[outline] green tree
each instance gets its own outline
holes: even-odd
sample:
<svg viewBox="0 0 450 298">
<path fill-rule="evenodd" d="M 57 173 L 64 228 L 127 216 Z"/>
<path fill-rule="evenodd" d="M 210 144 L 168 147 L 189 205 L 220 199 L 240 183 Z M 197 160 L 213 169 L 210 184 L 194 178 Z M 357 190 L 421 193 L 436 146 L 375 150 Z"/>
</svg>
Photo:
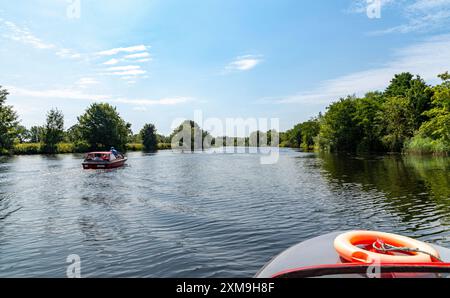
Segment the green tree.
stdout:
<svg viewBox="0 0 450 298">
<path fill-rule="evenodd" d="M 143 128 L 140 132 L 140 137 L 142 140 L 144 147 L 145 150 L 149 151 L 153 151 L 157 149 L 158 143 L 158 139 L 155 126 L 152 124 L 145 124 Z"/>
<path fill-rule="evenodd" d="M 391 81 L 389 86 L 386 88 L 385 92 L 385 96 L 388 97 L 396 97 L 398 96 L 407 97 L 410 89 L 411 89 L 412 81 L 414 76 L 410 73 L 408 72 L 404 72 L 406 73 L 396 74 L 394 77 Z"/>
<path fill-rule="evenodd" d="M 329 106 L 326 114 L 322 117 L 321 121 L 319 137 L 319 145 L 322 149 L 333 152 L 340 151 L 355 151 L 358 143 L 361 141 L 361 133 L 354 116 L 356 110 L 355 97 L 350 96 L 346 98 L 334 103 Z"/>
<path fill-rule="evenodd" d="M 17 140 L 19 143 L 23 143 L 28 142 L 31 138 L 31 134 L 29 130 L 24 126 L 20 125 L 18 125 L 16 130 Z"/>
<path fill-rule="evenodd" d="M 32 126 L 29 131 L 30 136 L 29 141 L 32 143 L 39 143 L 43 141 L 43 139 L 45 128 L 41 126 Z"/>
<path fill-rule="evenodd" d="M 78 117 L 78 127 L 81 138 L 87 142 L 90 150 L 108 150 L 113 146 L 120 150 L 125 150 L 128 138 L 131 133 L 131 124 L 125 122 L 120 116 L 115 107 L 112 106 L 106 103 L 94 103 L 88 108 L 84 114 Z"/>
<path fill-rule="evenodd" d="M 413 136 L 414 130 L 414 115 L 410 107 L 410 101 L 404 97 L 398 96 L 389 98 L 382 106 L 380 117 L 384 127 L 384 134 L 382 141 L 389 150 L 395 152 L 399 152 L 403 149 L 405 142 L 409 140 Z"/>
<path fill-rule="evenodd" d="M 383 94 L 378 92 L 367 93 L 364 98 L 359 98 L 355 100 L 355 111 L 353 119 L 361 134 L 361 140 L 355 145 L 358 152 L 366 152 L 381 151 L 384 149 L 382 144 L 380 135 L 381 129 L 379 119 L 379 115 L 384 99 Z"/>
<path fill-rule="evenodd" d="M 318 119 L 314 119 L 309 121 L 302 123 L 301 128 L 301 137 L 302 141 L 301 146 L 303 149 L 307 151 L 313 149 L 315 143 L 315 139 L 318 135 L 320 132 L 320 125 Z"/>
<path fill-rule="evenodd" d="M 48 112 L 47 117 L 43 139 L 43 151 L 46 153 L 52 154 L 56 153 L 57 149 L 57 144 L 64 140 L 64 116 L 62 112 L 57 109 L 53 109 Z"/>
<path fill-rule="evenodd" d="M 443 80 L 442 84 L 438 85 L 433 88 L 434 94 L 432 101 L 432 108 L 424 113 L 430 119 L 422 125 L 420 129 L 420 134 L 426 137 L 428 137 L 434 140 L 440 140 L 449 147 L 450 145 L 450 76 L 447 72 L 438 76 Z"/>
<path fill-rule="evenodd" d="M 170 140 L 173 149 L 191 150 L 192 151 L 205 149 L 209 147 L 213 144 L 213 138 L 208 132 L 201 129 L 198 124 L 191 120 L 185 120 L 180 126 L 176 128 L 170 136 Z"/>
<path fill-rule="evenodd" d="M 17 113 L 13 110 L 12 106 L 6 105 L 7 96 L 9 95 L 8 91 L 0 86 L 0 154 L 3 151 L 9 151 L 13 147 L 15 138 L 17 137 L 17 130 L 19 123 Z"/>
<path fill-rule="evenodd" d="M 407 98 L 409 99 L 414 119 L 414 128 L 415 130 L 419 129 L 421 125 L 424 121 L 428 120 L 428 116 L 424 112 L 430 109 L 432 101 L 433 93 L 433 89 L 428 86 L 418 75 L 416 78 L 412 80 L 410 88 L 407 93 Z"/>
</svg>

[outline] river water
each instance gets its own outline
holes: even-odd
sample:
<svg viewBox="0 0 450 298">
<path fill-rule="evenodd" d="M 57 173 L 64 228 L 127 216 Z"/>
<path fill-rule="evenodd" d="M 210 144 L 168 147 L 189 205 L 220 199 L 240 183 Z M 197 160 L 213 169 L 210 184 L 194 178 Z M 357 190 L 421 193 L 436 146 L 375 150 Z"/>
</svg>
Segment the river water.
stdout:
<svg viewBox="0 0 450 298">
<path fill-rule="evenodd" d="M 352 229 L 372 229 L 403 234 L 450 248 L 450 159 L 390 156 L 359 157 L 303 153 L 287 149 L 282 151 L 278 163 L 271 165 L 260 165 L 260 156 L 253 154 L 209 154 L 205 153 L 185 154 L 163 151 L 154 154 L 130 153 L 127 167 L 108 171 L 86 171 L 81 168 L 82 155 L 36 156 L 0 158 L 0 277 L 66 277 L 68 255 L 77 254 L 81 259 L 81 273 L 83 277 L 251 277 L 276 254 L 299 242 L 328 232 Z"/>
</svg>

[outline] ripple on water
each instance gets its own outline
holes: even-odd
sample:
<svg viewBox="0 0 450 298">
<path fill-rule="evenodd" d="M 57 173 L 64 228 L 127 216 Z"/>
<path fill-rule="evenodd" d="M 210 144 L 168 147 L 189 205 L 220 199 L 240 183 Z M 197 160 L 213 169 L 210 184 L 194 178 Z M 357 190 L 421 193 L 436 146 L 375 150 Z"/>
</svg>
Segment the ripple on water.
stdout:
<svg viewBox="0 0 450 298">
<path fill-rule="evenodd" d="M 248 154 L 176 154 L 167 151 L 149 155 L 131 152 L 127 167 L 110 171 L 85 171 L 80 168 L 80 155 L 65 155 L 54 158 L 35 156 L 0 160 L 0 276 L 64 276 L 67 256 L 74 253 L 82 256 L 82 275 L 96 277 L 110 276 L 175 277 L 251 277 L 264 263 L 283 250 L 301 241 L 333 231 L 352 229 L 374 229 L 399 233 L 449 247 L 450 181 L 448 171 L 438 171 L 440 164 L 432 163 L 428 172 L 427 161 L 410 159 L 403 161 L 386 157 L 364 158 L 352 158 L 327 155 L 323 156 L 284 150 L 277 165 L 263 166 L 259 162 L 259 156 Z M 447 161 L 443 160 L 442 168 L 448 168 Z"/>
</svg>

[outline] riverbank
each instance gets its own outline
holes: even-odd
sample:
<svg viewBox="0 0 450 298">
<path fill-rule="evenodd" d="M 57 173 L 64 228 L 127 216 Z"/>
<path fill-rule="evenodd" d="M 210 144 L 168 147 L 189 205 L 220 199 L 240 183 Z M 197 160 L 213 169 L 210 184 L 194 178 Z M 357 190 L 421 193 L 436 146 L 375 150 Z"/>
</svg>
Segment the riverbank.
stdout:
<svg viewBox="0 0 450 298">
<path fill-rule="evenodd" d="M 442 150 L 443 148 L 438 146 L 430 147 L 417 145 L 417 142 L 410 145 L 401 153 L 395 153 L 400 155 L 417 156 L 444 157 L 450 156 L 448 150 Z M 11 155 L 33 155 L 46 154 L 43 150 L 43 143 L 22 143 L 20 144 L 16 144 L 11 151 L 0 152 L 0 156 Z M 84 146 L 82 146 L 72 143 L 59 143 L 55 154 L 85 153 L 90 150 Z M 135 152 L 144 151 L 144 145 L 141 143 L 128 143 L 126 146 L 126 152 Z M 310 147 L 307 151 L 303 148 L 286 146 L 280 145 L 278 148 L 299 150 L 303 152 L 325 152 L 316 147 Z M 159 143 L 157 146 L 157 150 L 171 150 L 171 143 Z M 377 155 L 388 155 L 393 154 L 388 152 L 382 153 L 378 152 Z M 370 153 L 362 152 L 355 155 L 370 155 Z"/>
<path fill-rule="evenodd" d="M 0 155 L 32 155 L 45 154 L 43 151 L 43 147 L 44 147 L 42 143 L 23 143 L 14 145 L 11 151 L 0 152 Z M 56 150 L 55 154 L 83 153 L 90 151 L 84 146 L 79 146 L 73 143 L 59 143 Z M 141 151 L 145 150 L 143 144 L 139 143 L 130 143 L 126 145 L 126 152 Z M 171 144 L 165 143 L 159 143 L 157 149 L 158 150 L 166 150 L 171 149 Z"/>
</svg>

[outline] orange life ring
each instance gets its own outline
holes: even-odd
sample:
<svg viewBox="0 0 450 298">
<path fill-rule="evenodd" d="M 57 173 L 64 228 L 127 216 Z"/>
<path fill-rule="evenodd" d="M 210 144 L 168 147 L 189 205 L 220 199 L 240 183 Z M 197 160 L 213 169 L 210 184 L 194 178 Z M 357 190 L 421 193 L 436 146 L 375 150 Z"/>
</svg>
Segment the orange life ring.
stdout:
<svg viewBox="0 0 450 298">
<path fill-rule="evenodd" d="M 429 263 L 434 261 L 430 255 L 440 258 L 438 251 L 429 245 L 420 241 L 410 238 L 398 235 L 387 233 L 371 231 L 352 231 L 340 235 L 335 239 L 334 246 L 339 255 L 348 262 L 369 263 L 377 262 L 384 263 Z M 403 255 L 393 255 L 374 252 L 359 247 L 356 245 L 369 245 L 380 240 L 387 244 L 398 247 L 404 247 L 419 250 L 423 252 L 415 252 Z"/>
</svg>

